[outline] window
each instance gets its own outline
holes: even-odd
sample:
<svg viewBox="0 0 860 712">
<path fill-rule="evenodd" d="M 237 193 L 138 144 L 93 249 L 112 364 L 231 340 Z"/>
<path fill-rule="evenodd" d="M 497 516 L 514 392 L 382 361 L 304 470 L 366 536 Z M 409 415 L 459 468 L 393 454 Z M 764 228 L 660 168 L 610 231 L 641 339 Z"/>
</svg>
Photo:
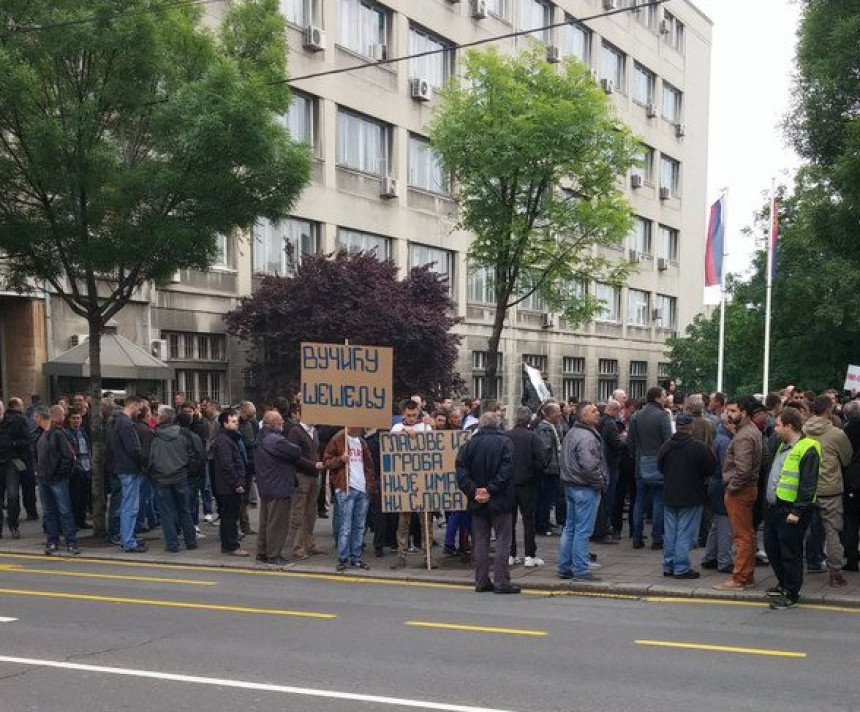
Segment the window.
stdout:
<svg viewBox="0 0 860 712">
<path fill-rule="evenodd" d="M 665 259 L 674 262 L 678 262 L 679 236 L 679 230 L 663 225 L 659 225 L 658 229 L 657 250 L 657 257 Z"/>
<path fill-rule="evenodd" d="M 545 299 L 536 291 L 535 291 L 518 304 L 519 308 L 526 311 L 545 312 L 547 308 Z"/>
<path fill-rule="evenodd" d="M 635 63 L 633 73 L 633 100 L 643 105 L 648 105 L 654 103 L 654 98 L 656 79 L 653 73 L 640 64 Z"/>
<path fill-rule="evenodd" d="M 601 306 L 595 318 L 596 321 L 607 322 L 616 322 L 620 321 L 620 289 L 607 284 L 598 282 L 596 285 L 595 295 Z"/>
<path fill-rule="evenodd" d="M 180 339 L 180 335 L 175 333 L 167 335 L 168 347 L 168 359 L 179 359 Z"/>
<path fill-rule="evenodd" d="M 663 380 L 671 377 L 671 363 L 667 362 L 659 362 L 657 370 L 657 376 L 659 380 Z"/>
<path fill-rule="evenodd" d="M 581 25 L 576 23 L 570 18 L 567 24 L 562 28 L 561 35 L 561 48 L 565 55 L 574 55 L 585 64 L 589 66 L 591 58 L 591 50 L 592 38 L 591 31 Z"/>
<path fill-rule="evenodd" d="M 520 11 L 520 29 L 525 30 L 534 30 L 530 36 L 544 43 L 549 43 L 550 37 L 550 30 L 546 27 L 552 23 L 552 7 L 548 4 L 539 0 L 521 0 Z"/>
<path fill-rule="evenodd" d="M 265 219 L 260 219 L 256 224 L 253 231 L 254 245 L 254 269 L 256 273 L 284 275 L 295 274 L 295 268 L 301 261 L 302 255 L 316 253 L 319 249 L 319 224 L 310 221 L 293 218 L 289 218 L 278 223 L 272 223 Z"/>
<path fill-rule="evenodd" d="M 201 334 L 186 332 L 162 333 L 162 338 L 168 341 L 168 360 L 184 361 L 215 362 L 225 362 L 226 344 L 226 337 L 222 334 Z"/>
<path fill-rule="evenodd" d="M 305 143 L 313 147 L 315 143 L 315 129 L 316 99 L 307 95 L 294 92 L 290 106 L 284 117 L 284 123 L 292 138 L 296 141 Z"/>
<path fill-rule="evenodd" d="M 215 256 L 211 265 L 216 268 L 230 268 L 231 264 L 230 246 L 230 242 L 227 235 L 219 234 L 216 237 L 216 249 Z"/>
<path fill-rule="evenodd" d="M 612 81 L 616 90 L 623 91 L 625 85 L 624 81 L 625 73 L 625 54 L 605 41 L 602 48 L 601 79 L 607 79 Z"/>
<path fill-rule="evenodd" d="M 630 249 L 635 251 L 641 255 L 646 255 L 650 256 L 652 252 L 652 222 L 637 215 L 634 219 L 633 230 L 631 234 L 629 243 Z"/>
<path fill-rule="evenodd" d="M 564 374 L 570 374 L 581 375 L 585 373 L 585 368 L 586 362 L 584 357 L 563 357 L 562 362 L 562 370 Z"/>
<path fill-rule="evenodd" d="M 612 394 L 618 387 L 618 380 L 619 368 L 617 359 L 598 359 L 598 401 L 605 402 L 611 398 Z"/>
<path fill-rule="evenodd" d="M 584 399 L 584 378 L 573 378 L 563 377 L 562 382 L 562 396 L 565 402 L 568 402 L 571 398 L 575 398 L 578 402 Z"/>
<path fill-rule="evenodd" d="M 681 123 L 682 97 L 682 93 L 677 89 L 664 81 L 662 93 L 662 115 L 665 120 L 673 124 Z"/>
<path fill-rule="evenodd" d="M 567 402 L 572 396 L 578 400 L 584 399 L 584 387 L 585 381 L 584 376 L 586 363 L 584 357 L 563 357 L 562 362 L 562 397 Z"/>
<path fill-rule="evenodd" d="M 659 328 L 674 330 L 677 328 L 677 298 L 665 295 L 657 294 L 655 297 L 655 303 L 654 320 Z"/>
<path fill-rule="evenodd" d="M 653 4 L 650 4 L 650 0 L 633 0 L 633 4 L 639 6 L 635 11 L 635 16 L 639 23 L 650 29 L 655 28 L 657 13 L 657 6 Z"/>
<path fill-rule="evenodd" d="M 376 175 L 387 175 L 390 130 L 388 126 L 363 116 L 339 109 L 338 116 L 338 134 L 337 157 L 338 165 Z"/>
<path fill-rule="evenodd" d="M 631 361 L 630 364 L 628 396 L 631 399 L 640 399 L 645 398 L 647 387 L 647 377 L 648 365 L 646 361 Z"/>
<path fill-rule="evenodd" d="M 197 337 L 198 359 L 202 361 L 206 361 L 210 359 L 210 339 L 208 335 L 201 335 Z"/>
<path fill-rule="evenodd" d="M 523 354 L 522 359 L 527 365 L 540 371 L 542 374 L 546 374 L 548 369 L 548 358 L 546 355 L 528 354 Z"/>
<path fill-rule="evenodd" d="M 476 351 L 472 353 L 473 378 L 472 379 L 472 396 L 482 398 L 487 394 L 487 384 L 485 372 L 487 365 L 488 352 Z M 500 397 L 503 392 L 503 381 L 502 376 L 497 375 L 496 380 L 496 395 Z M 503 373 L 503 362 L 502 353 L 497 352 L 496 365 L 497 374 Z"/>
<path fill-rule="evenodd" d="M 648 327 L 649 323 L 649 293 L 644 291 L 633 289 L 628 289 L 628 314 L 627 323 L 634 326 Z"/>
<path fill-rule="evenodd" d="M 665 156 L 661 156 L 660 177 L 660 188 L 669 188 L 671 195 L 679 195 L 680 183 L 680 163 L 677 161 L 664 155 Z"/>
<path fill-rule="evenodd" d="M 655 153 L 653 148 L 646 146 L 641 146 L 637 156 L 637 164 L 631 170 L 631 174 L 641 176 L 644 183 L 649 183 L 653 180 L 654 158 Z"/>
<path fill-rule="evenodd" d="M 429 265 L 433 272 L 446 279 L 449 294 L 453 292 L 454 270 L 454 256 L 452 252 L 447 250 L 418 244 L 410 243 L 409 248 L 409 268 Z"/>
<path fill-rule="evenodd" d="M 669 45 L 680 52 L 684 52 L 685 32 L 685 25 L 669 12 L 664 12 L 664 21 L 668 27 L 667 40 Z"/>
<path fill-rule="evenodd" d="M 409 186 L 432 192 L 444 194 L 449 194 L 449 180 L 443 169 L 441 161 L 427 139 L 410 134 L 409 141 Z"/>
<path fill-rule="evenodd" d="M 338 228 L 336 240 L 338 250 L 344 250 L 350 254 L 354 254 L 360 252 L 374 252 L 378 260 L 384 260 L 390 258 L 390 240 L 384 236 L 342 228 Z"/>
<path fill-rule="evenodd" d="M 280 9 L 287 22 L 303 27 L 316 23 L 315 3 L 314 0 L 280 0 Z"/>
<path fill-rule="evenodd" d="M 224 387 L 227 375 L 221 371 L 210 371 L 176 370 L 172 385 L 173 393 L 184 393 L 187 401 L 199 401 L 205 397 L 217 402 L 223 402 L 227 399 Z"/>
<path fill-rule="evenodd" d="M 410 30 L 410 54 L 415 55 L 423 52 L 436 51 L 436 53 L 414 58 L 410 61 L 410 73 L 412 77 L 419 77 L 428 81 L 432 87 L 441 88 L 452 73 L 453 51 L 438 51 L 451 47 L 448 43 L 420 29 L 413 27 Z"/>
<path fill-rule="evenodd" d="M 339 43 L 346 48 L 360 54 L 371 58 L 378 56 L 379 48 L 387 46 L 388 28 L 388 12 L 383 8 L 365 0 L 339 0 Z"/>
<path fill-rule="evenodd" d="M 502 19 L 508 19 L 510 11 L 510 0 L 487 0 L 487 8 L 490 13 Z"/>
<path fill-rule="evenodd" d="M 481 304 L 495 304 L 494 282 L 492 270 L 486 267 L 474 267 L 469 269 L 468 282 L 468 301 L 472 303 Z"/>
</svg>

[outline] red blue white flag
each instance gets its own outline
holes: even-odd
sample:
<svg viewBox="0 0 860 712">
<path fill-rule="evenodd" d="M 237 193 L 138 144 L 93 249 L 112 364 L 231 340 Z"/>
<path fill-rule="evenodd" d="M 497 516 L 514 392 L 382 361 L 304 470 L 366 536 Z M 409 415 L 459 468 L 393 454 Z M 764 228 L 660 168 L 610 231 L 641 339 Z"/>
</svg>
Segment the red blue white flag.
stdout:
<svg viewBox="0 0 860 712">
<path fill-rule="evenodd" d="M 711 206 L 706 245 L 705 266 L 705 286 L 721 285 L 723 273 L 724 233 L 724 197 L 721 197 Z"/>
</svg>

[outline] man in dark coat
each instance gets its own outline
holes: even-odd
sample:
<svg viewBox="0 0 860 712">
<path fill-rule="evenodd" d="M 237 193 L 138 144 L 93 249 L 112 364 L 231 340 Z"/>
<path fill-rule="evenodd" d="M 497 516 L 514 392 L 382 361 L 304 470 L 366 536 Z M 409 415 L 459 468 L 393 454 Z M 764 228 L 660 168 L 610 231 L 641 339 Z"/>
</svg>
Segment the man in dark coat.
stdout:
<svg viewBox="0 0 860 712">
<path fill-rule="evenodd" d="M 700 577 L 700 572 L 691 568 L 690 550 L 697 539 L 703 510 L 707 495 L 707 480 L 713 473 L 715 465 L 714 458 L 709 448 L 701 441 L 691 436 L 691 429 L 694 417 L 682 411 L 676 418 L 676 432 L 660 449 L 657 456 L 657 464 L 663 475 L 664 513 L 663 576 L 673 576 L 677 579 L 694 579 Z"/>
<path fill-rule="evenodd" d="M 516 531 L 517 509 L 523 520 L 525 560 L 521 562 L 527 567 L 541 566 L 545 562 L 536 555 L 535 526 L 535 504 L 537 479 L 546 467 L 549 453 L 539 436 L 528 427 L 533 417 L 529 407 L 521 406 L 516 409 L 515 418 L 515 427 L 505 434 L 514 442 L 513 465 L 513 474 L 515 497 L 515 506 L 512 516 L 512 532 L 509 564 L 522 563 L 517 560 Z"/>
<path fill-rule="evenodd" d="M 475 575 L 477 592 L 493 592 L 501 594 L 515 594 L 521 592 L 521 587 L 510 583 L 510 574 L 508 560 L 511 539 L 512 517 L 515 501 L 513 478 L 513 442 L 503 433 L 501 417 L 495 412 L 487 412 L 481 416 L 478 429 L 473 437 L 458 453 L 456 465 L 458 487 L 467 497 L 468 509 L 472 514 L 473 540 L 473 551 L 476 568 Z M 494 582 L 490 582 L 489 574 L 490 536 L 492 528 L 496 532 L 494 572 Z"/>
<path fill-rule="evenodd" d="M 218 417 L 219 431 L 213 442 L 211 450 L 213 467 L 213 488 L 218 504 L 221 519 L 220 526 L 221 552 L 235 556 L 248 557 L 249 553 L 240 547 L 238 536 L 238 524 L 242 495 L 244 491 L 246 467 L 240 453 L 239 443 L 240 439 L 238 414 L 232 408 L 221 412 Z"/>
<path fill-rule="evenodd" d="M 31 463 L 31 442 L 29 421 L 23 412 L 23 402 L 18 398 L 11 398 L 4 416 L 0 424 L 0 504 L 5 497 L 8 519 L 8 526 L 13 539 L 20 538 L 19 524 L 21 480 Z M 3 510 L 0 506 L 0 536 L 2 536 Z"/>
</svg>

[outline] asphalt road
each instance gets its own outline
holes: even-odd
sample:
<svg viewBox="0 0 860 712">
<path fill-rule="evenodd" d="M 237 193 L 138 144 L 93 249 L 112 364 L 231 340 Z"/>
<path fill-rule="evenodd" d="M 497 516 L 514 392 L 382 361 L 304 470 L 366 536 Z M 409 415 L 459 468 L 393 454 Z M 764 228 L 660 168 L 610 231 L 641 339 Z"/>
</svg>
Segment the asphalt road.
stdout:
<svg viewBox="0 0 860 712">
<path fill-rule="evenodd" d="M 698 711 L 860 709 L 860 610 L 806 607 L 776 613 L 759 604 L 537 595 L 499 596 L 451 586 L 413 584 L 346 577 L 63 560 L 0 556 L 0 712 L 94 712 L 219 709 L 342 712 L 408 709 L 525 711 L 634 710 L 641 712 L 692 709 Z"/>
</svg>

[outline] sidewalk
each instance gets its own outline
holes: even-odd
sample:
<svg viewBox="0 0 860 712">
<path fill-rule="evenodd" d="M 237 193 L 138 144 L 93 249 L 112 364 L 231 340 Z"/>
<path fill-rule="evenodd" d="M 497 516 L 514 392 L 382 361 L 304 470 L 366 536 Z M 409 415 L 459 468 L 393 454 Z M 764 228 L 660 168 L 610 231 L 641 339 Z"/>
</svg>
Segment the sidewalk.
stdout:
<svg viewBox="0 0 860 712">
<path fill-rule="evenodd" d="M 662 576 L 661 552 L 648 549 L 633 550 L 629 538 L 616 545 L 593 544 L 590 550 L 598 556 L 600 582 L 576 583 L 558 579 L 555 570 L 559 538 L 539 536 L 537 541 L 538 555 L 546 561 L 543 567 L 528 568 L 518 565 L 511 569 L 512 581 L 528 589 L 550 592 L 578 592 L 595 595 L 619 595 L 633 597 L 678 597 L 765 602 L 765 589 L 776 584 L 771 567 L 756 567 L 756 588 L 738 592 L 714 590 L 711 586 L 726 579 L 726 574 L 703 570 L 700 580 L 682 581 Z M 218 539 L 218 527 L 201 521 L 201 529 L 207 538 L 199 540 L 199 550 L 170 554 L 165 552 L 160 529 L 142 536 L 150 547 L 146 554 L 130 555 L 82 531 L 79 543 L 82 558 L 107 560 L 264 570 L 271 568 L 254 560 L 256 536 L 247 536 L 242 545 L 252 556 L 244 559 L 221 554 Z M 427 572 L 422 553 L 409 554 L 407 568 L 396 570 L 389 568 L 396 560 L 396 554 L 387 549 L 384 557 L 374 557 L 370 533 L 366 535 L 368 572 L 349 569 L 350 576 L 470 586 L 474 585 L 473 567 L 445 554 L 440 546 L 432 549 L 438 568 Z M 800 602 L 860 608 L 860 574 L 843 572 L 848 584 L 840 588 L 830 588 L 827 574 L 806 574 Z M 289 566 L 286 570 L 299 573 L 336 575 L 331 519 L 317 520 L 316 535 L 318 546 L 330 552 Z M 41 522 L 21 521 L 22 538 L 13 541 L 6 530 L 0 540 L 0 554 L 44 555 L 44 548 Z M 698 569 L 703 549 L 692 551 L 693 568 Z M 435 527 L 434 538 L 441 544 L 444 530 Z M 252 522 L 256 521 L 256 510 L 252 510 Z"/>
</svg>

